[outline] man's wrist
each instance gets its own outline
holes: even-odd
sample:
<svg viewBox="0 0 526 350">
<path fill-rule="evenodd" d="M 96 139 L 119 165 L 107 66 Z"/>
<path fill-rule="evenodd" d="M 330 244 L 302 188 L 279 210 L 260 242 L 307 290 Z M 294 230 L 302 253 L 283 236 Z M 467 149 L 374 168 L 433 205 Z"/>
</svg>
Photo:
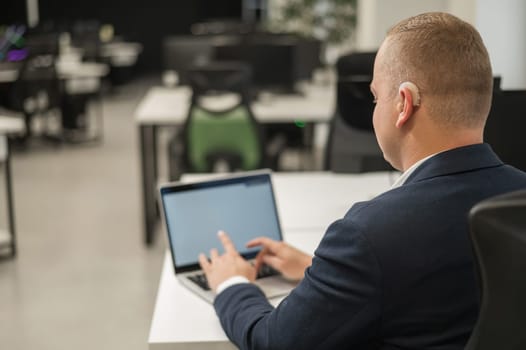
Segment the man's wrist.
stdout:
<svg viewBox="0 0 526 350">
<path fill-rule="evenodd" d="M 237 284 L 250 283 L 250 281 L 245 277 L 240 275 L 236 275 L 231 277 L 224 281 L 219 284 L 216 289 L 216 294 L 220 294 L 223 291 L 229 287 Z"/>
</svg>

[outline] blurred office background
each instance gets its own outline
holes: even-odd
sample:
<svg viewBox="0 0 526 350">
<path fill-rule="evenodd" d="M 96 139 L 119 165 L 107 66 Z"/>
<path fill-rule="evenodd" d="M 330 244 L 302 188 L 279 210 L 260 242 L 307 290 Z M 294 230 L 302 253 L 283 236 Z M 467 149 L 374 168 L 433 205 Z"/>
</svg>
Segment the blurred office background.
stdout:
<svg viewBox="0 0 526 350">
<path fill-rule="evenodd" d="M 166 245 L 165 233 L 158 222 L 152 190 L 158 181 L 176 180 L 185 172 L 244 169 L 242 155 L 226 156 L 226 166 L 191 166 L 184 121 L 173 126 L 171 113 L 189 116 L 191 94 L 205 90 L 232 90 L 248 100 L 263 143 L 263 158 L 258 164 L 279 171 L 320 171 L 353 172 L 389 170 L 376 143 L 371 125 L 372 99 L 368 91 L 374 56 L 389 27 L 405 17 L 429 11 L 445 11 L 456 15 L 478 27 L 491 55 L 495 78 L 494 103 L 485 135 L 502 159 L 526 171 L 523 130 L 526 110 L 526 4 L 519 0 L 427 0 L 385 0 L 313 1 L 292 0 L 184 1 L 100 0 L 84 1 L 46 0 L 3 0 L 0 13 L 0 109 L 0 211 L 0 347 L 7 349 L 147 349 L 148 334 Z M 196 82 L 198 74 L 228 76 L 230 71 L 250 73 L 243 88 L 215 84 L 212 76 L 205 87 Z M 271 114 L 273 105 L 283 105 L 288 114 L 287 122 L 272 120 L 266 123 L 258 113 Z"/>
</svg>

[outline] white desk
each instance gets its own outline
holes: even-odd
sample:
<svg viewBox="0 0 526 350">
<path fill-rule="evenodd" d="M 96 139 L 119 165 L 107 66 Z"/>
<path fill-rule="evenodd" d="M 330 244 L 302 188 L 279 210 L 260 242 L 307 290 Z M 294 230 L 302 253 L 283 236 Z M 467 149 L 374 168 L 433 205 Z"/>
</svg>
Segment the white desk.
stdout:
<svg viewBox="0 0 526 350">
<path fill-rule="evenodd" d="M 6 62 L 2 62 L 4 63 L 0 63 L 0 83 L 9 83 L 13 82 L 17 79 L 20 65 L 16 63 Z"/>
<path fill-rule="evenodd" d="M 101 79 L 110 72 L 107 64 L 94 62 L 81 62 L 77 56 L 77 60 L 69 59 L 65 56 L 59 56 L 55 62 L 56 75 L 61 82 L 63 89 L 59 89 L 62 95 L 69 96 L 81 94 L 94 94 L 100 102 L 100 91 Z M 0 64 L 0 83 L 11 84 L 16 83 L 23 64 L 22 62 L 9 62 Z M 99 109 L 98 128 L 94 133 L 102 135 L 102 105 Z M 27 132 L 26 137 L 30 135 L 32 114 L 27 114 L 25 127 Z M 96 135 L 93 139 L 98 139 L 100 135 Z M 63 122 L 66 119 L 63 111 Z"/>
<path fill-rule="evenodd" d="M 103 44 L 101 48 L 100 56 L 110 63 L 112 67 L 129 67 L 135 64 L 139 55 L 143 49 L 143 45 L 139 43 L 131 42 L 124 42 L 118 41 L 116 42 L 111 42 Z"/>
<path fill-rule="evenodd" d="M 361 174 L 336 174 L 328 172 L 306 172 L 302 173 L 275 173 L 272 178 L 282 227 L 285 231 L 292 230 L 306 230 L 317 229 L 324 231 L 328 225 L 338 218 L 343 217 L 353 203 L 371 199 L 380 193 L 388 189 L 398 176 L 398 172 L 381 172 Z"/>
<path fill-rule="evenodd" d="M 103 77 L 109 73 L 109 68 L 107 64 L 94 62 L 70 62 L 59 61 L 57 64 L 57 72 L 61 79 L 68 79 L 91 78 L 99 78 Z"/>
<path fill-rule="evenodd" d="M 16 118 L 0 116 L 0 164 L 4 168 L 5 176 L 5 180 L 7 208 L 7 230 L 0 229 L 0 248 L 9 247 L 12 256 L 16 255 L 16 239 L 15 221 L 12 191 L 9 147 L 7 135 L 15 134 L 23 132 L 24 128 L 23 120 L 20 118 Z"/>
<path fill-rule="evenodd" d="M 333 86 L 306 86 L 303 94 L 278 95 L 268 94 L 262 99 L 256 101 L 251 105 L 255 118 L 262 123 L 289 123 L 297 121 L 308 123 L 325 123 L 330 121 L 335 107 L 335 91 Z M 173 88 L 161 87 L 152 87 L 141 101 L 136 110 L 135 115 L 136 122 L 140 125 L 182 125 L 186 119 L 191 95 L 191 89 L 187 87 L 177 87 Z"/>
<path fill-rule="evenodd" d="M 285 240 L 306 252 L 313 253 L 324 233 L 326 226 L 343 215 L 354 202 L 368 199 L 388 189 L 391 181 L 398 174 L 382 173 L 363 175 L 337 175 L 329 173 L 275 173 L 273 177 L 274 190 L 277 197 Z M 174 276 L 170 253 L 166 253 L 148 341 L 150 349 L 183 349 L 187 350 L 206 349 L 232 349 L 236 348 L 227 339 L 212 306 L 182 286 Z M 271 301 L 276 305 L 280 299 Z M 309 229 L 306 225 L 313 225 Z"/>
<path fill-rule="evenodd" d="M 58 59 L 56 63 L 56 68 L 59 79 L 63 80 L 66 93 L 70 94 L 97 93 L 100 89 L 101 81 L 110 71 L 108 64 L 96 62 L 87 62 L 71 60 Z"/>
<path fill-rule="evenodd" d="M 108 74 L 109 70 L 108 65 L 102 63 L 73 61 L 64 61 L 58 60 L 56 64 L 56 68 L 59 78 L 63 80 L 93 78 L 99 79 Z M 2 65 L 0 72 L 0 83 L 11 83 L 17 80 L 21 66 L 21 64 L 14 63 L 9 65 Z"/>
<path fill-rule="evenodd" d="M 155 192 L 158 175 L 157 152 L 157 128 L 165 126 L 182 126 L 186 118 L 192 90 L 186 87 L 169 88 L 165 87 L 152 87 L 138 105 L 135 114 L 135 119 L 139 129 L 140 136 L 142 184 L 143 190 L 144 233 L 146 244 L 153 244 L 154 227 L 157 220 L 157 214 L 155 204 Z M 309 126 L 319 123 L 326 123 L 330 121 L 335 107 L 335 91 L 334 84 L 325 86 L 305 86 L 303 94 L 291 95 L 267 95 L 260 101 L 256 101 L 251 105 L 255 118 L 262 123 L 282 123 L 286 124 L 303 123 Z"/>
</svg>

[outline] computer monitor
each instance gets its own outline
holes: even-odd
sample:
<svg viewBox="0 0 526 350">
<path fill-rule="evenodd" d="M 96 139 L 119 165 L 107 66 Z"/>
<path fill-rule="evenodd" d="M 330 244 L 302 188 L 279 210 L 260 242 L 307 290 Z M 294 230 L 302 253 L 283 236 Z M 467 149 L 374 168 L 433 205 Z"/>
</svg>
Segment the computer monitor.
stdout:
<svg viewBox="0 0 526 350">
<path fill-rule="evenodd" d="M 206 64 L 212 60 L 213 53 L 212 38 L 208 36 L 173 36 L 163 39 L 163 65 L 165 71 L 169 70 L 176 71 L 179 76 L 179 84 L 187 84 L 188 80 L 186 76 L 187 70 L 191 67 L 202 64 Z"/>
<path fill-rule="evenodd" d="M 276 90 L 282 92 L 294 92 L 296 83 L 302 80 L 311 79 L 312 71 L 321 64 L 319 55 L 321 47 L 317 41 L 304 39 L 290 34 L 260 33 L 252 33 L 240 36 L 240 41 L 215 44 L 214 58 L 218 60 L 243 61 L 251 65 L 253 72 L 253 85 L 256 90 Z"/>
</svg>

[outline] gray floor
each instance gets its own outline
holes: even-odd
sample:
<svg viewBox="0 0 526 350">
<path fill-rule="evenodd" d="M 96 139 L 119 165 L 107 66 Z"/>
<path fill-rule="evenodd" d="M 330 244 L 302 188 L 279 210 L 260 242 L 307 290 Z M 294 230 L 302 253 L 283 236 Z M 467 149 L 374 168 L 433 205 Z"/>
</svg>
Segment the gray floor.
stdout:
<svg viewBox="0 0 526 350">
<path fill-rule="evenodd" d="M 143 81 L 127 85 L 104 99 L 104 142 L 98 145 L 32 146 L 25 152 L 15 152 L 12 165 L 19 249 L 19 253 L 15 260 L 0 261 L 0 348 L 13 350 L 20 349 L 146 349 L 149 329 L 157 289 L 165 243 L 163 236 L 152 249 L 143 245 L 139 178 L 138 135 L 133 119 L 133 111 L 148 85 Z M 2 196 L 0 210 L 5 209 Z"/>
</svg>

